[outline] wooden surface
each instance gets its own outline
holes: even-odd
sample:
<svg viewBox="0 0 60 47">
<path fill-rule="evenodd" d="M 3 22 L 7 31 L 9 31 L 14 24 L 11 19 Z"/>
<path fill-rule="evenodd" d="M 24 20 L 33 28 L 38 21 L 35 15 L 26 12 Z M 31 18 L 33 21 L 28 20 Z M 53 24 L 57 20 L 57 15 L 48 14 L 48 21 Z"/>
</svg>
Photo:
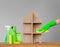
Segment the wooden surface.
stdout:
<svg viewBox="0 0 60 47">
<path fill-rule="evenodd" d="M 25 17 L 23 23 L 23 28 L 24 26 L 23 32 L 24 30 L 23 37 L 23 42 L 26 43 L 32 43 L 33 44 L 34 43 L 41 42 L 41 36 L 40 38 L 41 34 L 42 33 L 37 33 L 36 31 L 41 28 L 41 23 L 42 25 L 41 18 L 39 18 L 38 14 L 33 12 L 34 13 L 32 13 L 28 16 Z"/>
<path fill-rule="evenodd" d="M 0 43 L 0 47 L 60 47 L 60 43 L 47 43 L 35 44 L 25 44 L 13 45 L 9 45 L 2 43 Z"/>
</svg>

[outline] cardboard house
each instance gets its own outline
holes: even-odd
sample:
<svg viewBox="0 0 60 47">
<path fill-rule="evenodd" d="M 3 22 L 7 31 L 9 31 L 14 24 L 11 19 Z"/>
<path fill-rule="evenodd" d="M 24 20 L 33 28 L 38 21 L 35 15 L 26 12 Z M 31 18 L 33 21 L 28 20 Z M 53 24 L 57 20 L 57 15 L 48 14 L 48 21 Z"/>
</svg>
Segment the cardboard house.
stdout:
<svg viewBox="0 0 60 47">
<path fill-rule="evenodd" d="M 24 18 L 23 25 L 23 43 L 40 43 L 41 39 L 40 41 L 41 37 L 41 33 L 37 33 L 36 31 L 41 28 L 41 23 L 42 25 L 41 20 L 41 18 L 39 17 L 37 13 L 34 12 Z"/>
</svg>

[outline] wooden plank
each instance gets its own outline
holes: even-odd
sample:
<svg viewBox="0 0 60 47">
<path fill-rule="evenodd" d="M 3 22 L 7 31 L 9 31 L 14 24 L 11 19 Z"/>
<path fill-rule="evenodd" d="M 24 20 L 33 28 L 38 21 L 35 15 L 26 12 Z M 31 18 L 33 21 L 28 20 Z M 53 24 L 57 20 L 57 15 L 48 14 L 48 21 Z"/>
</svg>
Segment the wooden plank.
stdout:
<svg viewBox="0 0 60 47">
<path fill-rule="evenodd" d="M 60 43 L 47 43 L 35 44 L 20 44 L 16 45 L 18 44 L 14 45 L 16 44 L 12 45 L 13 44 L 10 45 L 2 43 L 0 43 L 0 47 L 60 47 Z"/>
<path fill-rule="evenodd" d="M 33 43 L 33 35 L 29 35 L 31 34 L 27 35 L 24 35 L 24 38 L 23 43 Z"/>
<path fill-rule="evenodd" d="M 32 24 L 24 24 L 24 33 L 32 33 Z"/>
<path fill-rule="evenodd" d="M 34 34 L 33 36 L 34 40 L 33 38 L 34 43 L 41 43 L 42 42 L 41 37 L 41 35 L 39 34 Z"/>
</svg>

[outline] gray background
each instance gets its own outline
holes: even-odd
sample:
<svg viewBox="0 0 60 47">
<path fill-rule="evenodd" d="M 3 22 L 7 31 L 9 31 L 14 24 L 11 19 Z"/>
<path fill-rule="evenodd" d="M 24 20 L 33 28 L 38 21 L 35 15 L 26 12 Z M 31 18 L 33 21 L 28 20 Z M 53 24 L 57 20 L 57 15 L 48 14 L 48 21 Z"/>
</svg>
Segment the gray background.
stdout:
<svg viewBox="0 0 60 47">
<path fill-rule="evenodd" d="M 50 21 L 54 19 L 60 18 L 60 0 L 0 0 L 0 42 L 4 42 L 5 36 L 7 32 L 5 26 L 6 25 L 16 25 L 17 29 L 18 32 L 22 32 L 23 34 L 23 23 L 22 25 L 24 17 L 26 16 L 31 12 L 37 11 L 40 16 L 41 14 L 42 20 L 42 24 L 43 22 L 42 26 L 43 26 Z M 42 41 L 47 42 L 60 42 L 60 25 L 58 25 L 56 26 L 51 28 L 48 33 L 42 35 Z"/>
</svg>

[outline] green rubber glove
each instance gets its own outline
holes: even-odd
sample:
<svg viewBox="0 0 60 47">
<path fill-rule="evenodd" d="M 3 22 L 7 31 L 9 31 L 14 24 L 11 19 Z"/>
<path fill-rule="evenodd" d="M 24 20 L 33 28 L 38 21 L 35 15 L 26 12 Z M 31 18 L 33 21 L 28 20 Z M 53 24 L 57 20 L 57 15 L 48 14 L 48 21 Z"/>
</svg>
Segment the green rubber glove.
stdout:
<svg viewBox="0 0 60 47">
<path fill-rule="evenodd" d="M 50 29 L 53 25 L 54 27 L 57 23 L 56 24 L 56 20 L 54 20 L 50 22 L 37 31 L 37 32 L 42 33 L 44 33 L 48 31 L 48 29 Z"/>
</svg>

